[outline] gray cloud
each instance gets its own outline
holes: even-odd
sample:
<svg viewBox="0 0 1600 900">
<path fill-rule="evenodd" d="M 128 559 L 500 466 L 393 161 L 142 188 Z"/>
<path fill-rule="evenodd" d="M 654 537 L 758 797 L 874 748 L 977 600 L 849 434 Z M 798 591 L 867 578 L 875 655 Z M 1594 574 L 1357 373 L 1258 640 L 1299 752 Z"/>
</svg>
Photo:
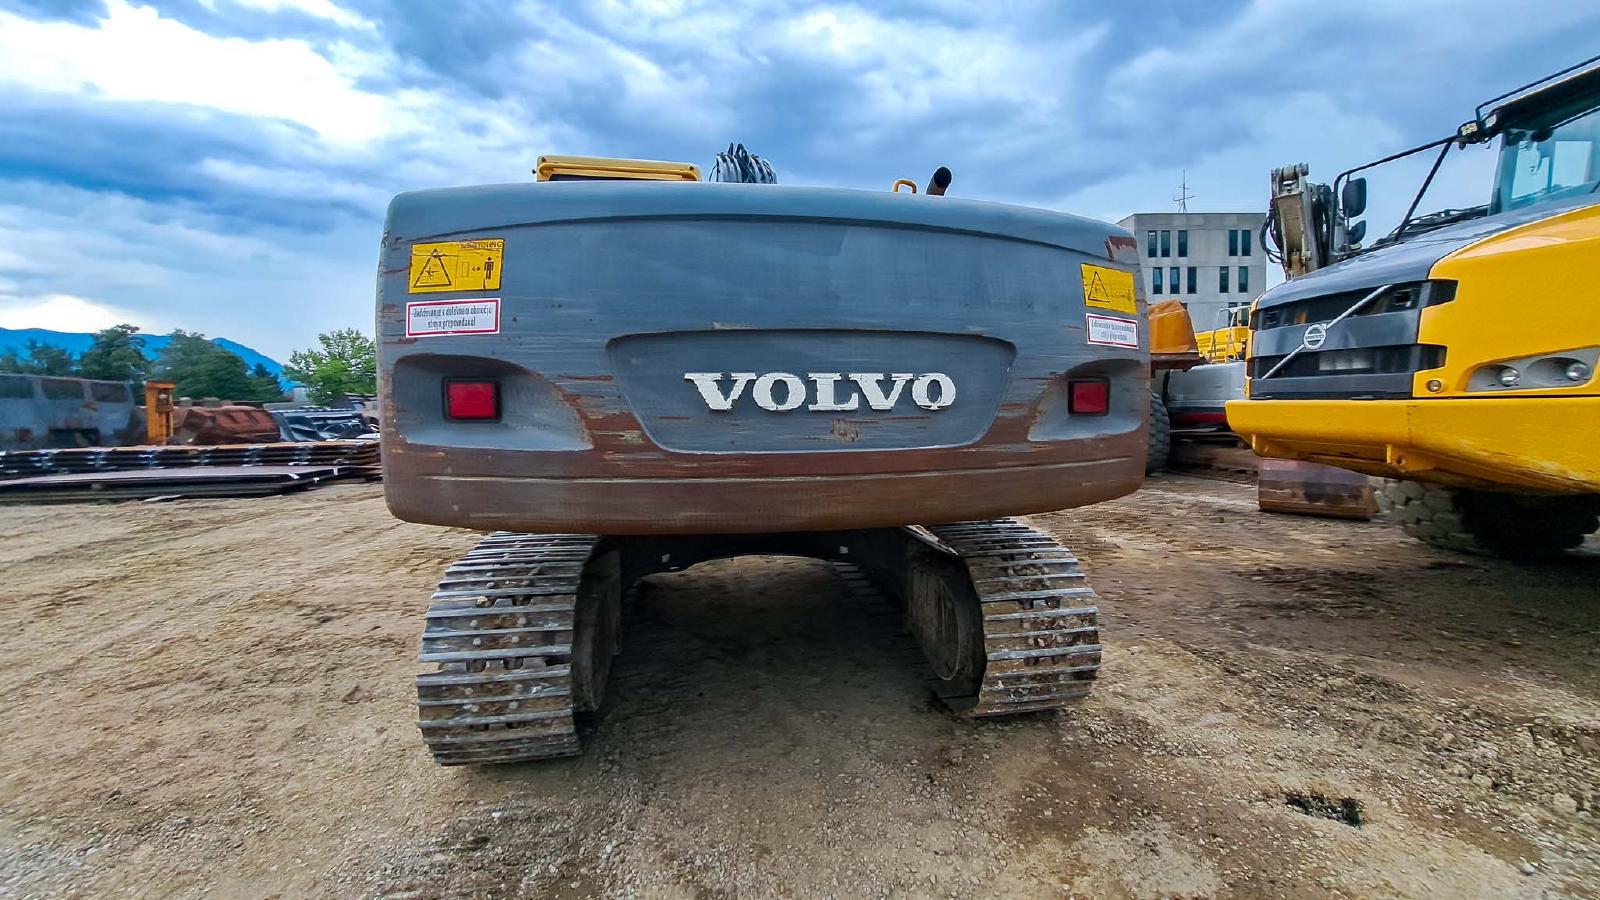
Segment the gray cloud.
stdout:
<svg viewBox="0 0 1600 900">
<path fill-rule="evenodd" d="M 1111 219 L 1141 209 L 1167 209 L 1181 169 L 1198 192 L 1197 208 L 1260 209 L 1269 167 L 1304 159 L 1322 176 L 1454 128 L 1482 98 L 1590 54 L 1600 10 L 1579 2 L 1332 5 L 1313 2 L 981 4 L 911 0 L 823 5 L 795 0 L 751 8 L 727 2 L 417 3 L 355 0 L 340 4 L 359 28 L 312 4 L 187 0 L 158 6 L 164 20 L 245 46 L 296 41 L 335 67 L 354 110 L 377 109 L 376 124 L 338 141 L 317 130 L 338 116 L 259 115 L 192 102 L 116 99 L 95 91 L 14 83 L 0 120 L 0 235 L 26 240 L 28 218 L 82 250 L 37 260 L 24 271 L 0 252 L 0 293 L 69 294 L 248 342 L 281 355 L 323 328 L 368 322 L 373 259 L 385 201 L 399 190 L 525 178 L 540 152 L 566 152 L 708 161 L 734 139 L 771 158 L 783 181 L 880 189 L 897 177 L 923 178 L 938 164 L 955 169 L 957 194 L 1049 206 Z M 0 7 L 32 20 L 95 26 L 107 16 L 104 4 L 0 0 Z M 1463 177 L 1440 188 L 1469 194 L 1479 183 Z"/>
</svg>

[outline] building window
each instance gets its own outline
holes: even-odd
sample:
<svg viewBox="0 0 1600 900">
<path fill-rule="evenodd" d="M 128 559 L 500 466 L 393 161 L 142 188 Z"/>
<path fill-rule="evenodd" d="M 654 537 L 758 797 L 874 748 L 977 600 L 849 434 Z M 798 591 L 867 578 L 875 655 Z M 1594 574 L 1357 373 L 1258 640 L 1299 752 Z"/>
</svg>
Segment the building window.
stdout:
<svg viewBox="0 0 1600 900">
<path fill-rule="evenodd" d="M 1171 257 L 1171 232 L 1163 229 L 1160 233 L 1160 253 L 1161 257 Z"/>
<path fill-rule="evenodd" d="M 1248 257 L 1252 254 L 1251 243 L 1251 233 L 1249 229 L 1228 229 L 1228 255 Z"/>
<path fill-rule="evenodd" d="M 1197 294 L 1197 267 L 1193 266 L 1188 266 L 1186 274 L 1186 292 L 1189 294 Z"/>
<path fill-rule="evenodd" d="M 1175 294 L 1180 292 L 1180 268 L 1175 266 L 1169 268 L 1168 276 L 1169 292 Z"/>
<path fill-rule="evenodd" d="M 1241 293 L 1248 293 L 1249 289 L 1248 266 L 1238 266 L 1238 291 Z"/>
<path fill-rule="evenodd" d="M 1188 230 L 1179 230 L 1177 233 L 1177 248 L 1179 257 L 1188 257 Z"/>
<path fill-rule="evenodd" d="M 1151 272 L 1152 286 L 1151 293 L 1158 295 L 1163 293 L 1163 269 L 1160 267 L 1152 267 Z"/>
<path fill-rule="evenodd" d="M 1154 229 L 1147 232 L 1147 256 L 1153 258 L 1157 256 L 1157 233 Z"/>
<path fill-rule="evenodd" d="M 1219 293 L 1229 293 L 1229 266 L 1221 266 L 1219 269 Z"/>
</svg>

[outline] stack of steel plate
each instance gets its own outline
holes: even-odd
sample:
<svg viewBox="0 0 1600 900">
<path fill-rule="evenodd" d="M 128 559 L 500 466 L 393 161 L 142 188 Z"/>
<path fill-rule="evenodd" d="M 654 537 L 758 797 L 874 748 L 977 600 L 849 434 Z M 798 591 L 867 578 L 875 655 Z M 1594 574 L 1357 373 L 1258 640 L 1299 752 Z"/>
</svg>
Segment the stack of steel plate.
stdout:
<svg viewBox="0 0 1600 900">
<path fill-rule="evenodd" d="M 333 440 L 329 441 L 201 446 L 196 445 L 53 449 L 0 452 L 0 479 L 60 474 L 122 471 L 139 469 L 232 466 L 341 466 L 358 468 L 366 475 L 377 475 L 380 467 L 379 444 L 374 440 Z"/>
<path fill-rule="evenodd" d="M 156 498 L 241 497 L 273 495 L 306 489 L 326 481 L 364 477 L 359 467 L 327 466 L 198 466 L 172 469 L 139 469 L 105 472 L 86 472 L 23 477 L 0 482 L 0 503 L 37 503 L 151 499 Z"/>
</svg>

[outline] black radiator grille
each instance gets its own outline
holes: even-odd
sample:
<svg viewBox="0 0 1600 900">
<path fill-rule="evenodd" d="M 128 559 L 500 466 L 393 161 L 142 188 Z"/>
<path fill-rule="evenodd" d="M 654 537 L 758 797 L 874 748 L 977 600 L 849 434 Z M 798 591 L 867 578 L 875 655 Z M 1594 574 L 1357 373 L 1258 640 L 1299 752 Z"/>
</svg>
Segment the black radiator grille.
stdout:
<svg viewBox="0 0 1600 900">
<path fill-rule="evenodd" d="M 1343 313 L 1371 292 L 1371 288 L 1326 295 L 1255 310 L 1251 324 L 1252 330 L 1265 330 L 1330 321 Z M 1353 315 L 1360 316 L 1405 311 L 1445 303 L 1454 299 L 1456 283 L 1452 281 L 1423 281 L 1396 285 Z"/>
</svg>

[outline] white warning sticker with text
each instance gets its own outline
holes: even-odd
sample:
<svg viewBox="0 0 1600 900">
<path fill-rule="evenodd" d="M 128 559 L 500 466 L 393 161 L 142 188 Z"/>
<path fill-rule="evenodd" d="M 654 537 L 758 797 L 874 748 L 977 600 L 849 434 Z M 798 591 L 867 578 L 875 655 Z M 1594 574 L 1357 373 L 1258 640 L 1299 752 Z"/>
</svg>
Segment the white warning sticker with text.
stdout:
<svg viewBox="0 0 1600 900">
<path fill-rule="evenodd" d="M 412 302 L 406 304 L 406 337 L 479 334 L 497 334 L 500 329 L 500 299 L 493 299 Z"/>
<path fill-rule="evenodd" d="M 1087 314 L 1088 344 L 1138 349 L 1139 345 L 1137 320 L 1091 314 Z"/>
</svg>

